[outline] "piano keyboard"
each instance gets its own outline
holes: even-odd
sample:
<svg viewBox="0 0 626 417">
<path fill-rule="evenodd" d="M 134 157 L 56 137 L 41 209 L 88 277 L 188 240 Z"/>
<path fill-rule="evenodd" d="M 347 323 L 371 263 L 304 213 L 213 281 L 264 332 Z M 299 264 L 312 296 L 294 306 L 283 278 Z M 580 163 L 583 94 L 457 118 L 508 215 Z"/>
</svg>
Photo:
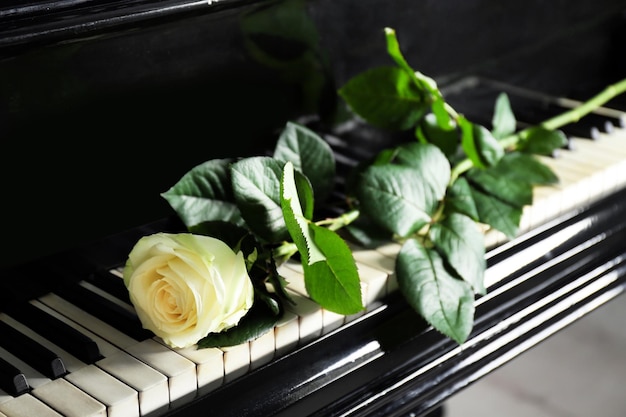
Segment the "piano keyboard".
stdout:
<svg viewBox="0 0 626 417">
<path fill-rule="evenodd" d="M 375 249 L 355 249 L 354 253 L 361 276 L 365 310 L 362 314 L 344 317 L 322 309 L 307 297 L 301 267 L 290 261 L 279 269 L 290 283 L 289 290 L 296 302 L 273 330 L 255 341 L 223 349 L 173 349 L 140 329 L 124 291 L 119 267 L 88 277 L 61 290 L 53 290 L 27 302 L 0 311 L 0 417 L 49 416 L 87 417 L 96 416 L 119 417 L 166 415 L 169 411 L 263 366 L 376 311 L 385 298 L 397 290 L 394 272 L 394 259 L 401 246 L 391 243 Z M 590 203 L 623 187 L 626 179 L 626 129 L 617 125 L 610 133 L 600 133 L 596 140 L 571 136 L 572 150 L 563 150 L 558 158 L 542 158 L 561 177 L 561 183 L 553 187 L 538 187 L 535 192 L 535 203 L 524 212 L 520 232 L 529 231 L 572 210 Z M 489 247 L 501 245 L 505 239 L 496 232 L 487 232 L 485 241 Z M 490 274 L 490 287 L 503 277 Z M 0 285 L 8 285 L 11 279 L 4 279 Z"/>
</svg>

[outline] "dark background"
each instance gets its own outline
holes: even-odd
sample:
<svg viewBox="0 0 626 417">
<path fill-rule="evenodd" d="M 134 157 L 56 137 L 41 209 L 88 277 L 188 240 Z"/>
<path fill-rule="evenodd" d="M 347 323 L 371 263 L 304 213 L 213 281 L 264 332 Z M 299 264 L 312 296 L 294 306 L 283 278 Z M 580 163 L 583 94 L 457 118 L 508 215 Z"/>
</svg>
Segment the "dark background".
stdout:
<svg viewBox="0 0 626 417">
<path fill-rule="evenodd" d="M 394 27 L 410 65 L 446 85 L 466 75 L 482 75 L 560 95 L 584 99 L 607 84 L 626 76 L 626 1 L 609 0 L 503 1 L 334 0 L 222 1 L 202 7 L 182 7 L 179 12 L 168 6 L 187 4 L 183 1 L 153 2 L 144 1 L 100 2 L 97 10 L 86 4 L 52 13 L 35 13 L 9 5 L 0 6 L 0 122 L 2 195 L 0 213 L 3 248 L 0 252 L 0 266 L 8 266 L 81 244 L 173 214 L 161 195 L 188 170 L 207 159 L 258 154 L 272 147 L 284 122 L 311 115 L 331 125 L 348 117 L 335 91 L 349 78 L 372 66 L 392 64 L 386 53 L 383 27 Z"/>
</svg>

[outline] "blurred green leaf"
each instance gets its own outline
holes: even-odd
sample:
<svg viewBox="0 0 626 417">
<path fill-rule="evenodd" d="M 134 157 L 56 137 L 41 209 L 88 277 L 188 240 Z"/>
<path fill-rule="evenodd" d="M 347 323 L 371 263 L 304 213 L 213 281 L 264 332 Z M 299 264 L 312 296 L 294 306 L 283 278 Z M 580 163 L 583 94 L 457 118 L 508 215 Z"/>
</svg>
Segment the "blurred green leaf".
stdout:
<svg viewBox="0 0 626 417">
<path fill-rule="evenodd" d="M 352 78 L 339 90 L 339 94 L 355 113 L 374 126 L 394 130 L 404 130 L 412 128 L 428 110 L 430 104 L 426 101 L 422 91 L 413 82 L 412 76 L 402 69 L 395 67 L 379 67 L 364 71 Z"/>
<path fill-rule="evenodd" d="M 516 119 L 512 110 L 508 96 L 506 93 L 501 93 L 497 96 L 492 123 L 492 135 L 497 139 L 501 139 L 514 133 L 516 129 Z"/>
<path fill-rule="evenodd" d="M 544 164 L 533 155 L 520 152 L 514 151 L 508 153 L 499 161 L 497 165 L 490 169 L 493 174 L 498 176 L 505 177 L 511 180 L 522 181 L 538 185 L 545 185 L 554 184 L 559 181 L 557 175 L 553 172 L 551 168 Z"/>
<path fill-rule="evenodd" d="M 448 188 L 446 197 L 446 212 L 455 212 L 466 215 L 476 221 L 478 221 L 478 214 L 469 183 L 467 181 L 464 177 L 460 177 Z"/>
<path fill-rule="evenodd" d="M 440 148 L 448 158 L 449 158 L 455 155 L 458 149 L 460 136 L 458 131 L 455 129 L 443 129 L 438 122 L 436 117 L 433 113 L 429 113 L 421 120 L 416 130 L 416 137 L 423 143 L 430 143 Z"/>
<path fill-rule="evenodd" d="M 559 130 L 549 130 L 539 126 L 531 128 L 523 135 L 521 137 L 517 145 L 517 150 L 528 153 L 551 156 L 555 150 L 564 147 L 567 143 L 567 139 L 564 133 Z"/>
<path fill-rule="evenodd" d="M 463 149 L 470 160 L 471 160 L 475 167 L 484 168 L 495 165 L 504 154 L 504 150 L 502 147 L 492 135 L 485 127 L 473 123 L 461 116 L 458 121 L 461 128 L 462 136 L 461 140 Z"/>
<path fill-rule="evenodd" d="M 533 195 L 533 188 L 531 184 L 523 180 L 515 179 L 511 179 L 496 172 L 490 169 L 482 170 L 476 169 L 472 169 L 465 175 L 472 186 L 505 202 L 514 206 L 521 208 L 525 205 L 532 205 Z"/>
</svg>

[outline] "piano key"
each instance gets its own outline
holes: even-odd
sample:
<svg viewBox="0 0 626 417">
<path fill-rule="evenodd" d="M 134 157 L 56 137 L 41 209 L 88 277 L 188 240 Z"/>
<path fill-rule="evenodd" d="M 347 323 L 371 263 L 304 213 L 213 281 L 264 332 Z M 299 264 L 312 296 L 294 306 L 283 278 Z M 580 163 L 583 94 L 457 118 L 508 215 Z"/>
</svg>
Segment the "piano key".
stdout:
<svg viewBox="0 0 626 417">
<path fill-rule="evenodd" d="M 53 409 L 59 412 L 66 417 L 107 417 L 107 411 L 106 406 L 95 399 L 61 377 L 60 379 L 52 380 L 36 388 L 32 391 L 32 395 L 36 397 Z"/>
<path fill-rule="evenodd" d="M 9 362 L 22 370 L 25 377 L 32 390 L 28 390 L 30 394 L 42 401 L 55 410 L 62 413 L 65 417 L 87 417 L 106 416 L 106 410 L 104 405 L 66 381 L 62 378 L 52 380 L 32 368 L 17 357 L 0 348 L 0 357 L 7 359 Z M 15 394 L 16 397 L 23 394 Z"/>
<path fill-rule="evenodd" d="M 563 150 L 557 158 L 539 157 L 541 161 L 553 169 L 559 178 L 559 184 L 535 187 L 533 191 L 533 202 L 532 206 L 525 207 L 521 223 L 526 227 L 520 229 L 520 234 L 533 229 L 571 210 L 582 207 L 616 191 L 626 184 L 626 130 L 620 128 L 615 130 L 610 134 L 601 134 L 597 140 L 593 142 L 583 138 L 574 137 L 570 138 L 572 150 Z M 487 247 L 493 247 L 508 240 L 502 234 L 491 230 L 485 237 Z"/>
<path fill-rule="evenodd" d="M 353 244 L 351 247 L 355 261 L 364 265 L 368 265 L 376 270 L 383 271 L 386 275 L 385 289 L 381 288 L 380 296 L 383 297 L 397 289 L 397 279 L 395 271 L 395 259 L 398 253 L 394 252 L 391 256 L 385 254 L 384 251 L 378 248 L 374 249 L 366 249 Z"/>
<path fill-rule="evenodd" d="M 108 417 L 123 417 L 140 416 L 140 412 L 138 392 L 127 385 L 122 383 L 118 380 L 98 367 L 92 365 L 88 365 L 74 372 L 69 373 L 65 378 L 80 389 L 95 398 L 106 406 Z"/>
<path fill-rule="evenodd" d="M 137 402 L 137 409 L 145 411 L 144 414 L 152 410 L 160 410 L 169 404 L 168 386 L 166 377 L 139 360 L 129 355 L 75 323 L 48 307 L 37 301 L 32 301 L 33 305 L 82 332 L 96 342 L 100 350 L 105 357 L 93 365 L 86 364 L 62 349 L 58 350 L 59 355 L 63 358 L 69 372 L 65 377 L 71 383 L 76 376 L 70 376 L 86 367 L 96 366 L 99 371 L 87 371 L 91 372 L 105 372 L 113 378 L 111 383 L 117 386 L 113 391 L 105 396 L 100 398 L 97 384 L 80 379 L 83 384 L 80 388 L 106 405 L 109 411 L 121 404 L 125 407 L 130 398 L 135 398 Z M 7 323 L 41 343 L 51 348 L 57 348 L 54 344 L 9 317 Z M 135 394 L 131 395 L 127 390 L 128 386 L 132 388 Z M 123 396 L 117 399 L 110 396 L 116 393 Z M 124 363 L 126 366 L 113 366 L 117 363 Z"/>
<path fill-rule="evenodd" d="M 16 330 L 5 322 L 6 315 L 0 312 L 0 346 L 9 352 L 24 358 L 24 361 L 43 374 L 52 379 L 57 378 L 63 375 L 67 372 L 64 364 L 60 357 L 54 352 L 27 336 Z"/>
<path fill-rule="evenodd" d="M 0 348 L 0 387 L 4 392 L 9 393 L 15 397 L 24 393 L 29 392 L 30 388 L 26 377 L 22 371 L 12 364 L 7 361 L 6 358 L 8 354 L 5 350 Z"/>
<path fill-rule="evenodd" d="M 196 368 L 198 391 L 199 394 L 207 393 L 222 385 L 224 381 L 224 353 L 221 349 L 215 348 L 206 348 L 200 349 L 195 345 L 187 348 L 176 349 L 176 352 L 194 363 Z M 155 339 L 163 343 L 165 343 L 157 338 Z"/>
<path fill-rule="evenodd" d="M 246 342 L 238 345 L 220 348 L 224 353 L 224 381 L 229 382 L 237 378 L 246 374 L 250 368 L 250 344 Z"/>
<path fill-rule="evenodd" d="M 50 381 L 51 379 L 43 375 L 26 363 L 16 355 L 0 347 L 0 357 L 10 366 L 14 368 L 18 373 L 18 382 L 21 386 L 19 390 L 14 389 L 10 389 L 10 387 L 1 388 L 7 393 L 16 397 L 32 390 L 32 389 Z"/>
<path fill-rule="evenodd" d="M 97 286 L 111 295 L 128 304 L 132 304 L 131 303 L 128 291 L 122 279 L 117 279 L 122 277 L 121 271 L 113 270 L 98 270 L 88 276 L 87 281 Z"/>
<path fill-rule="evenodd" d="M 38 399 L 29 394 L 25 394 L 8 401 L 4 402 L 0 404 L 0 413 L 2 413 L 8 417 L 63 417 L 63 416 Z"/>
<path fill-rule="evenodd" d="M 14 399 L 15 397 L 0 389 L 0 404 L 1 404 Z"/>
<path fill-rule="evenodd" d="M 97 366 L 131 387 L 137 391 L 140 413 L 142 415 L 158 415 L 165 411 L 169 408 L 169 390 L 166 377 L 157 372 L 147 368 L 141 364 L 133 357 L 122 352 L 107 357 L 97 362 Z"/>
<path fill-rule="evenodd" d="M 102 358 L 100 352 L 96 343 L 70 326 L 44 312 L 30 303 L 25 302 L 5 309 L 6 313 L 63 349 L 86 363 L 93 363 Z"/>
<path fill-rule="evenodd" d="M 106 298 L 78 284 L 76 285 L 65 285 L 54 290 L 54 293 L 76 306 L 107 323 L 138 341 L 146 340 L 153 337 L 153 333 L 143 328 L 139 320 L 135 313 L 131 312 Z"/>
<path fill-rule="evenodd" d="M 275 341 L 275 353 L 276 357 L 280 357 L 296 348 L 298 344 L 299 336 L 299 331 L 298 316 L 292 312 L 286 310 L 274 329 Z"/>
<path fill-rule="evenodd" d="M 270 362 L 274 358 L 275 350 L 276 350 L 274 329 L 270 329 L 269 331 L 256 339 L 249 342 L 250 348 L 250 370 L 253 370 L 262 366 Z"/>
<path fill-rule="evenodd" d="M 319 305 L 308 298 L 288 288 L 287 291 L 294 304 L 286 302 L 285 309 L 294 314 L 298 319 L 298 345 L 301 346 L 321 336 L 324 328 L 324 323 L 322 309 Z"/>
<path fill-rule="evenodd" d="M 194 397 L 197 392 L 197 371 L 194 363 L 176 352 L 152 339 L 147 340 L 125 347 L 124 351 L 144 362 L 167 377 L 168 383 L 170 404 L 184 402 Z"/>
</svg>

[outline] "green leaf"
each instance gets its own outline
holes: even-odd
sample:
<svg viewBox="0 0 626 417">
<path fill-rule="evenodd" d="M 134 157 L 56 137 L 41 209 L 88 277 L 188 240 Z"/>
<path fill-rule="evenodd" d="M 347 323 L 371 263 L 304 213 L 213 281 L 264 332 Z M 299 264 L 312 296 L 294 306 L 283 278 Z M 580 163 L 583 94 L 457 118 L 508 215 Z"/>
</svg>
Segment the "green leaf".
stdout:
<svg viewBox="0 0 626 417">
<path fill-rule="evenodd" d="M 522 152 L 549 156 L 552 155 L 555 150 L 564 147 L 567 143 L 567 139 L 564 133 L 559 130 L 549 130 L 539 126 L 531 128 L 523 135 L 521 137 L 517 145 L 517 150 Z"/>
<path fill-rule="evenodd" d="M 161 195 L 169 204 L 188 228 L 203 222 L 216 220 L 230 222 L 240 225 L 244 224 L 241 214 L 235 203 L 230 178 L 230 166 L 233 160 L 227 159 L 215 159 L 203 163 L 193 168 L 188 172 L 173 186 Z"/>
<path fill-rule="evenodd" d="M 417 231 L 430 221 L 432 215 L 436 209 L 439 201 L 443 198 L 447 184 L 450 178 L 450 165 L 443 153 L 433 145 L 417 143 L 412 143 L 401 147 L 396 155 L 395 163 L 383 165 L 371 165 L 360 174 L 356 192 L 363 212 L 381 226 L 401 236 L 407 236 Z"/>
<path fill-rule="evenodd" d="M 409 239 L 403 246 L 396 260 L 396 270 L 399 287 L 409 304 L 436 329 L 460 344 L 466 340 L 470 333 L 473 325 L 474 309 L 474 298 L 472 290 L 468 283 L 451 275 L 447 270 L 441 257 L 436 250 L 424 248 L 416 239 Z"/>
<path fill-rule="evenodd" d="M 551 168 L 540 161 L 533 155 L 520 152 L 514 151 L 506 154 L 495 167 L 491 168 L 491 172 L 495 175 L 499 175 L 514 180 L 519 180 L 538 185 L 548 185 L 558 183 L 558 178 Z"/>
<path fill-rule="evenodd" d="M 253 250 L 257 243 L 251 237 L 248 230 L 235 224 L 223 221 L 219 221 L 209 221 L 198 224 L 189 228 L 189 232 L 201 235 L 210 236 L 223 241 L 225 243 L 232 248 L 241 247 L 245 255 L 248 254 Z"/>
<path fill-rule="evenodd" d="M 504 149 L 485 127 L 473 123 L 461 116 L 458 121 L 462 134 L 462 146 L 467 156 L 473 163 L 475 167 L 484 168 L 495 165 L 504 154 Z"/>
<path fill-rule="evenodd" d="M 273 310 L 265 303 L 256 297 L 252 307 L 236 326 L 219 333 L 210 333 L 198 342 L 198 348 L 224 347 L 234 346 L 256 339 L 275 327 L 282 314 L 275 314 Z"/>
<path fill-rule="evenodd" d="M 329 145 L 319 136 L 314 132 L 306 127 L 292 122 L 288 122 L 282 132 L 277 142 L 274 154 L 274 158 L 284 163 L 291 162 L 297 170 L 301 171 L 310 181 L 317 197 L 319 201 L 325 200 L 330 194 L 334 186 L 335 172 L 335 161 L 333 152 Z"/>
<path fill-rule="evenodd" d="M 241 160 L 233 164 L 231 171 L 232 183 L 235 199 L 244 219 L 252 231 L 257 234 L 260 238 L 269 242 L 279 242 L 285 239 L 288 235 L 280 203 L 280 182 L 282 175 L 282 163 L 270 157 L 249 157 Z"/>
<path fill-rule="evenodd" d="M 492 135 L 497 139 L 501 139 L 514 133 L 516 129 L 516 119 L 513 113 L 507 93 L 501 93 L 497 96 L 494 113 L 492 120 Z"/>
<path fill-rule="evenodd" d="M 292 164 L 289 162 L 285 164 L 281 181 L 281 206 L 286 226 L 293 241 L 302 257 L 303 265 L 325 260 L 324 256 L 319 250 L 313 241 L 312 237 L 309 232 L 309 223 L 310 218 L 305 217 L 300 202 L 300 194 L 310 197 L 304 199 L 310 207 L 313 204 L 311 198 L 312 194 L 309 183 L 303 179 L 296 181 L 296 174 Z"/>
<path fill-rule="evenodd" d="M 411 74 L 397 67 L 377 67 L 363 72 L 352 78 L 338 91 L 340 95 L 355 113 L 371 124 L 378 127 L 395 130 L 404 130 L 412 128 L 429 109 L 429 104 L 425 99 L 423 94 L 414 83 Z"/>
<path fill-rule="evenodd" d="M 496 197 L 505 202 L 514 206 L 521 208 L 526 205 L 532 204 L 533 196 L 533 188 L 531 184 L 522 180 L 514 180 L 502 175 L 498 172 L 491 169 L 482 170 L 476 169 L 472 169 L 465 174 L 468 180 L 474 188 L 478 188 L 486 193 Z"/>
<path fill-rule="evenodd" d="M 472 195 L 476 204 L 480 222 L 488 225 L 502 232 L 509 238 L 514 238 L 517 234 L 522 212 L 521 208 L 509 204 L 493 196 L 484 193 L 472 187 Z"/>
<path fill-rule="evenodd" d="M 454 268 L 457 274 L 470 284 L 476 293 L 485 294 L 484 275 L 486 264 L 485 260 L 484 237 L 474 221 L 465 215 L 453 213 L 441 221 L 432 225 L 429 231 L 429 235 L 435 246 L 444 256 L 445 261 Z"/>
<path fill-rule="evenodd" d="M 436 117 L 433 113 L 429 113 L 421 120 L 416 130 L 416 137 L 423 143 L 431 143 L 440 148 L 448 158 L 456 154 L 459 144 L 459 132 L 455 129 L 443 129 L 438 122 Z"/>
<path fill-rule="evenodd" d="M 458 177 L 447 191 L 445 208 L 447 212 L 457 212 L 466 215 L 476 221 L 478 221 L 478 214 L 472 193 L 470 185 L 464 177 Z"/>
<path fill-rule="evenodd" d="M 343 239 L 332 230 L 313 224 L 309 225 L 315 243 L 324 255 L 326 259 L 310 264 L 303 264 L 306 290 L 311 298 L 324 308 L 335 313 L 347 315 L 358 313 L 364 308 L 362 298 L 359 274 L 350 249 Z"/>
</svg>

